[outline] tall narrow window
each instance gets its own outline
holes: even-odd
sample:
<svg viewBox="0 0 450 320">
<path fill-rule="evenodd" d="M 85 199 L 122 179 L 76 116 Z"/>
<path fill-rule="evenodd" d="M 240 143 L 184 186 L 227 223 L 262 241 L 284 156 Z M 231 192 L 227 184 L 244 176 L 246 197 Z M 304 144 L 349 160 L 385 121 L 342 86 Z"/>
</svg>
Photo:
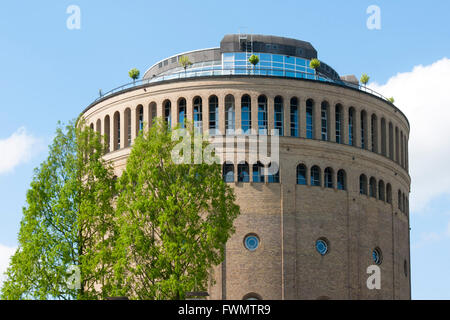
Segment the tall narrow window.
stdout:
<svg viewBox="0 0 450 320">
<path fill-rule="evenodd" d="M 251 100 L 250 96 L 246 95 L 244 95 L 241 99 L 241 127 L 244 134 L 246 133 L 250 133 L 251 127 Z"/>
<path fill-rule="evenodd" d="M 233 163 L 229 162 L 225 162 L 223 166 L 223 178 L 225 182 L 234 182 L 234 167 Z"/>
<path fill-rule="evenodd" d="M 392 160 L 394 160 L 394 147 L 393 142 L 394 144 L 393 131 L 393 126 L 391 122 L 389 124 L 389 158 Z"/>
<path fill-rule="evenodd" d="M 328 188 L 334 188 L 333 181 L 333 172 L 332 168 L 329 168 L 329 167 L 325 169 L 324 174 L 324 179 L 325 187 Z"/>
<path fill-rule="evenodd" d="M 299 135 L 299 125 L 298 127 L 299 120 L 298 101 L 297 97 L 292 97 L 290 103 L 291 103 L 290 108 L 290 128 L 291 130 L 290 135 L 294 137 L 298 137 Z"/>
<path fill-rule="evenodd" d="M 313 186 L 321 186 L 321 179 L 320 168 L 317 166 L 313 166 L 311 169 L 311 181 L 310 185 Z"/>
<path fill-rule="evenodd" d="M 315 138 L 314 137 L 314 132 L 313 113 L 313 105 L 314 103 L 312 99 L 308 99 L 306 102 L 306 138 L 311 139 Z"/>
<path fill-rule="evenodd" d="M 104 121 L 104 132 L 106 147 L 107 152 L 109 152 L 111 151 L 110 140 L 110 116 L 108 115 L 106 115 Z"/>
<path fill-rule="evenodd" d="M 143 110 L 143 106 L 139 106 L 138 109 L 138 133 L 142 130 L 143 130 L 144 121 Z"/>
<path fill-rule="evenodd" d="M 367 194 L 367 177 L 363 174 L 361 175 L 360 176 L 360 194 L 368 195 Z"/>
<path fill-rule="evenodd" d="M 167 124 L 170 129 L 172 125 L 171 118 L 171 103 L 168 99 L 164 104 L 164 117 L 165 121 Z"/>
<path fill-rule="evenodd" d="M 247 162 L 242 163 L 238 164 L 238 182 L 249 182 L 250 180 L 249 170 L 249 166 Z"/>
<path fill-rule="evenodd" d="M 367 125 L 366 120 L 366 113 L 363 109 L 363 111 L 361 111 L 361 118 L 360 116 L 361 124 L 361 147 L 362 149 L 366 149 L 367 148 L 366 141 L 366 131 Z"/>
<path fill-rule="evenodd" d="M 324 141 L 328 141 L 328 102 L 324 101 L 321 105 L 321 139 Z"/>
<path fill-rule="evenodd" d="M 257 163 L 253 164 L 252 172 L 253 176 L 253 182 L 263 182 L 265 181 L 264 176 L 264 165 L 260 162 L 258 161 Z"/>
<path fill-rule="evenodd" d="M 402 195 L 400 190 L 398 190 L 398 209 L 401 211 L 403 211 L 402 204 Z"/>
<path fill-rule="evenodd" d="M 372 197 L 376 198 L 377 196 L 377 186 L 376 179 L 373 177 L 370 178 L 369 189 L 369 193 L 370 197 Z"/>
<path fill-rule="evenodd" d="M 121 132 L 120 125 L 121 127 L 120 120 L 120 113 L 118 112 L 117 111 L 114 115 L 114 150 L 117 150 L 121 148 L 121 140 L 120 135 L 121 137 Z"/>
<path fill-rule="evenodd" d="M 392 202 L 392 188 L 390 184 L 388 183 L 386 186 L 386 199 L 387 203 L 391 204 Z"/>
<path fill-rule="evenodd" d="M 283 123 L 284 113 L 283 102 L 283 98 L 279 96 L 276 96 L 274 100 L 274 129 L 277 130 L 279 135 L 282 136 L 284 135 L 283 129 L 284 129 Z"/>
<path fill-rule="evenodd" d="M 306 174 L 306 166 L 302 164 L 299 164 L 297 167 L 297 184 L 302 185 L 307 185 Z"/>
<path fill-rule="evenodd" d="M 218 101 L 216 96 L 211 96 L 209 99 L 209 131 L 210 135 L 214 135 L 218 134 L 219 126 L 219 114 Z"/>
<path fill-rule="evenodd" d="M 178 122 L 181 128 L 185 128 L 186 122 L 186 101 L 184 98 L 180 98 L 178 102 Z"/>
<path fill-rule="evenodd" d="M 371 150 L 374 152 L 378 152 L 378 136 L 377 138 L 378 133 L 377 118 L 375 114 L 373 114 L 371 118 Z"/>
<path fill-rule="evenodd" d="M 341 170 L 338 171 L 337 176 L 337 189 L 340 190 L 346 190 L 346 175 L 345 171 L 341 169 Z"/>
<path fill-rule="evenodd" d="M 232 95 L 227 95 L 225 98 L 225 124 L 226 134 L 234 134 L 235 130 L 235 103 L 234 96 Z M 218 114 L 217 117 L 218 119 Z"/>
<path fill-rule="evenodd" d="M 151 120 L 150 121 L 149 126 L 151 127 L 154 121 L 156 120 L 157 116 L 157 109 L 156 104 L 155 102 L 151 102 L 149 107 L 150 107 Z"/>
<path fill-rule="evenodd" d="M 262 95 L 258 97 L 258 132 L 263 135 L 267 134 L 267 98 Z"/>
<path fill-rule="evenodd" d="M 399 132 L 398 127 L 395 127 L 395 161 L 398 163 L 400 163 L 399 159 Z"/>
<path fill-rule="evenodd" d="M 353 146 L 355 145 L 354 140 L 354 130 L 355 112 L 353 108 L 351 108 L 349 109 L 348 124 L 348 129 L 349 145 Z"/>
<path fill-rule="evenodd" d="M 201 97 L 195 97 L 193 101 L 193 105 L 194 129 L 197 132 L 202 132 L 202 101 Z M 213 96 L 216 100 L 215 100 L 218 105 L 217 97 Z"/>
<path fill-rule="evenodd" d="M 337 104 L 335 108 L 335 123 L 336 139 L 336 143 L 342 143 L 342 138 L 341 134 L 342 130 L 342 106 L 339 104 Z"/>
<path fill-rule="evenodd" d="M 400 163 L 403 168 L 404 166 L 404 150 L 403 152 L 404 144 L 403 133 L 404 132 L 400 131 Z"/>
</svg>

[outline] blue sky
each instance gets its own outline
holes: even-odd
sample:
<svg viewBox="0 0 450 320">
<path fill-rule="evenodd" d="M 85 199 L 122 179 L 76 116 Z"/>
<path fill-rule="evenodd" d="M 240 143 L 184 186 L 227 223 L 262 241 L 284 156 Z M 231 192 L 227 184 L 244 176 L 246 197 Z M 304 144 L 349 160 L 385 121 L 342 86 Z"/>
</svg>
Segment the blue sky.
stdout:
<svg viewBox="0 0 450 320">
<path fill-rule="evenodd" d="M 450 76 L 450 24 L 448 20 L 450 2 L 358 0 L 328 1 L 137 1 L 1 1 L 0 7 L 0 151 L 4 158 L 0 164 L 0 256 L 17 246 L 17 235 L 26 193 L 35 167 L 44 160 L 58 120 L 66 121 L 76 117 L 98 94 L 99 89 L 106 91 L 129 81 L 127 71 L 135 66 L 143 72 L 160 59 L 185 51 L 218 46 L 223 34 L 243 32 L 287 36 L 311 42 L 318 52 L 319 57 L 342 75 L 369 73 L 374 88 L 389 96 L 394 96 L 398 105 L 410 119 L 412 130 L 410 152 L 412 177 L 411 218 L 412 294 L 415 299 L 450 299 L 450 250 L 447 246 L 450 242 L 450 175 L 445 164 L 450 153 L 445 120 L 431 126 L 422 110 L 431 110 L 447 115 L 450 102 L 445 84 Z M 66 26 L 68 5 L 78 5 L 81 10 L 81 30 L 69 30 Z M 381 10 L 381 30 L 369 30 L 366 26 L 368 5 L 378 5 Z M 438 94 L 429 101 L 424 97 L 436 87 Z M 436 169 L 439 179 L 433 180 L 429 166 Z"/>
</svg>

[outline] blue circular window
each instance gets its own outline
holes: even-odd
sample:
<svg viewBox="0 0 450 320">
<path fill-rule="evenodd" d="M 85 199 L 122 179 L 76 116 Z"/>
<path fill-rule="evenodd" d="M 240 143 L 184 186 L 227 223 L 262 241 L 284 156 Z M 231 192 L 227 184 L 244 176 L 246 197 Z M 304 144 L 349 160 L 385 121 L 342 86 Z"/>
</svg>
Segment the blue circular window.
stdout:
<svg viewBox="0 0 450 320">
<path fill-rule="evenodd" d="M 254 251 L 258 248 L 259 244 L 259 239 L 256 235 L 252 234 L 253 235 L 247 235 L 244 240 L 244 244 L 246 248 L 250 251 Z"/>
<path fill-rule="evenodd" d="M 381 250 L 379 248 L 375 248 L 372 253 L 372 257 L 374 262 L 376 263 L 374 264 L 380 265 L 382 262 L 382 257 Z"/>
<path fill-rule="evenodd" d="M 327 242 L 323 239 L 320 239 L 316 241 L 316 249 L 321 255 L 325 255 L 328 251 L 328 246 Z"/>
</svg>

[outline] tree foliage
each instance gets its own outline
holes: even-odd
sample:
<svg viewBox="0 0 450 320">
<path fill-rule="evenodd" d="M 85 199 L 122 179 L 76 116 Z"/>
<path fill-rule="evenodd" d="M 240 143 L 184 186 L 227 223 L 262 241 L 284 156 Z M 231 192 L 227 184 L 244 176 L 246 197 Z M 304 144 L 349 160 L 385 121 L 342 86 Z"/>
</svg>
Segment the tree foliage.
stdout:
<svg viewBox="0 0 450 320">
<path fill-rule="evenodd" d="M 140 71 L 136 68 L 134 68 L 130 70 L 129 73 L 128 72 L 130 78 L 133 79 L 134 82 L 138 79 L 140 75 Z"/>
<path fill-rule="evenodd" d="M 115 236 L 111 200 L 114 193 L 114 182 L 112 170 L 102 159 L 104 149 L 100 136 L 82 124 L 77 128 L 73 121 L 64 128 L 59 126 L 49 152 L 48 158 L 37 168 L 26 196 L 26 205 L 23 209 L 23 216 L 18 237 L 19 247 L 12 257 L 1 292 L 2 299 L 92 299 L 105 297 L 108 286 L 104 280 L 111 269 L 111 245 Z M 81 271 L 81 289 L 71 286 L 69 271 L 73 265 Z M 104 283 L 103 289 L 96 289 L 95 284 Z"/>
<path fill-rule="evenodd" d="M 149 131 L 140 134 L 135 143 L 127 162 L 127 166 L 118 183 L 120 193 L 117 203 L 117 219 L 120 229 L 119 238 L 114 248 L 116 265 L 114 271 L 115 289 L 114 295 L 140 299 L 184 299 L 185 293 L 194 290 L 206 290 L 209 275 L 213 265 L 217 265 L 223 260 L 225 243 L 234 231 L 233 222 L 239 213 L 239 207 L 234 203 L 235 197 L 232 189 L 222 179 L 220 164 L 177 164 L 172 160 L 171 151 L 179 141 L 172 141 L 172 135 L 164 121 L 158 120 Z M 206 142 L 199 146 L 204 150 L 208 146 Z M 192 128 L 187 131 L 193 137 Z"/>
<path fill-rule="evenodd" d="M 179 57 L 179 62 L 180 66 L 182 66 L 185 70 L 186 72 L 187 67 L 191 66 L 192 64 L 192 63 L 189 58 L 188 56 L 184 55 L 183 55 Z"/>
<path fill-rule="evenodd" d="M 361 83 L 365 85 L 366 86 L 370 79 L 370 77 L 365 73 L 363 73 L 360 79 Z"/>
<path fill-rule="evenodd" d="M 259 62 L 259 57 L 256 55 L 252 54 L 249 59 L 248 59 L 250 63 L 254 66 L 258 64 Z"/>
</svg>

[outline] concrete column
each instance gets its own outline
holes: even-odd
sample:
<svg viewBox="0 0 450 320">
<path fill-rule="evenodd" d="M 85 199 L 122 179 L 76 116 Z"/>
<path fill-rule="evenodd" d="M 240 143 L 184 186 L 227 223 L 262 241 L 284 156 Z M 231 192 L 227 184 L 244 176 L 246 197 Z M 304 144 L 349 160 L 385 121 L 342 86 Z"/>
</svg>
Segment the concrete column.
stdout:
<svg viewBox="0 0 450 320">
<path fill-rule="evenodd" d="M 236 95 L 234 96 L 235 112 L 235 131 L 240 130 L 242 129 L 241 122 L 241 105 L 242 107 L 241 100 L 242 95 Z"/>
<path fill-rule="evenodd" d="M 222 135 L 224 135 L 226 134 L 225 125 L 225 97 L 224 95 L 220 95 L 219 97 L 218 95 L 219 111 L 219 120 L 218 118 L 219 124 L 219 130 Z M 236 169 L 237 171 L 237 166 Z"/>
<path fill-rule="evenodd" d="M 202 106 L 202 128 L 203 134 L 209 133 L 209 99 L 203 103 Z M 220 107 L 220 99 L 219 101 L 219 109 Z"/>
<path fill-rule="evenodd" d="M 193 116 L 193 110 L 194 98 L 190 97 L 191 98 L 186 98 L 186 120 L 193 126 L 194 119 Z M 201 101 L 201 104 L 202 110 L 205 103 L 205 99 L 204 97 L 200 97 Z M 177 113 L 177 124 L 179 120 L 178 117 L 178 111 Z"/>
<path fill-rule="evenodd" d="M 258 96 L 254 94 L 252 94 L 251 97 L 251 127 L 254 132 L 258 133 Z"/>
<path fill-rule="evenodd" d="M 381 117 L 379 117 L 377 116 L 376 124 L 377 126 L 376 135 L 377 139 L 376 144 L 377 149 L 377 153 L 379 154 L 383 153 L 381 151 L 381 146 L 382 136 L 381 131 L 382 133 L 381 126 Z"/>
<path fill-rule="evenodd" d="M 354 145 L 359 148 L 361 147 L 361 114 L 360 110 L 355 108 L 354 117 L 354 139 L 355 143 Z"/>
<path fill-rule="evenodd" d="M 321 102 L 317 100 L 314 100 L 313 117 L 313 121 L 314 125 L 313 132 L 314 132 L 313 137 L 314 139 L 321 140 Z"/>
<path fill-rule="evenodd" d="M 131 141 L 130 146 L 133 145 L 134 142 L 136 138 L 139 128 L 138 121 L 139 123 L 139 115 L 137 111 L 138 106 L 134 106 L 130 108 L 131 110 L 130 114 L 131 118 Z"/>
<path fill-rule="evenodd" d="M 151 115 L 151 107 L 150 103 L 147 103 L 143 105 L 143 114 L 144 127 L 143 129 L 145 133 L 151 125 L 150 113 Z"/>
<path fill-rule="evenodd" d="M 303 138 L 306 138 L 306 99 L 302 98 L 298 98 L 298 102 L 299 104 L 298 108 L 299 112 L 299 136 Z"/>
<path fill-rule="evenodd" d="M 291 136 L 290 123 L 290 98 L 285 96 L 283 98 L 283 124 L 284 136 Z"/>
<path fill-rule="evenodd" d="M 348 116 L 349 108 L 346 106 L 342 106 L 342 122 L 341 126 L 342 130 L 341 133 L 341 138 L 343 142 L 343 143 L 348 145 L 349 141 L 349 114 Z"/>
<path fill-rule="evenodd" d="M 267 97 L 267 131 L 268 135 L 270 135 L 272 131 L 273 128 L 274 130 L 274 97 L 268 96 Z"/>
<path fill-rule="evenodd" d="M 334 142 L 336 142 L 336 119 L 335 108 L 335 104 L 336 103 L 332 102 L 329 107 L 328 114 L 328 123 L 329 121 L 328 128 L 329 131 L 328 136 L 328 140 Z"/>
</svg>

